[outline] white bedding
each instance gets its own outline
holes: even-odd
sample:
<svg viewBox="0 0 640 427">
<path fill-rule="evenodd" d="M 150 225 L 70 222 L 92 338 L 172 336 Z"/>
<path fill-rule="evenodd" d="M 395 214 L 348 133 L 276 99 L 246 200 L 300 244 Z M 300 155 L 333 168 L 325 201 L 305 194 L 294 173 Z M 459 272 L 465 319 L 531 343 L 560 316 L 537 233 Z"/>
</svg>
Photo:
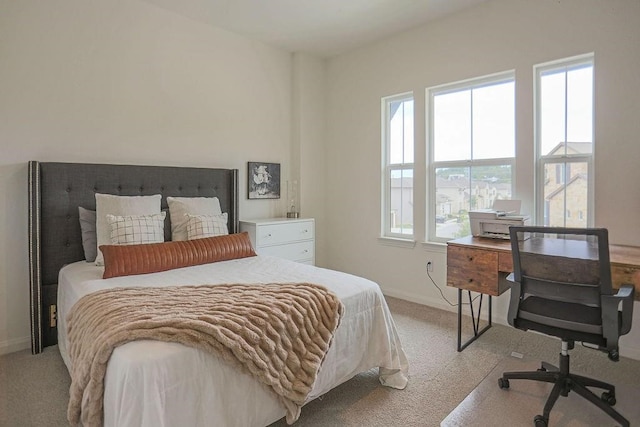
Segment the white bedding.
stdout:
<svg viewBox="0 0 640 427">
<path fill-rule="evenodd" d="M 66 365 L 70 369 L 66 337 L 65 315 L 77 300 L 88 293 L 112 287 L 190 285 L 206 284 L 307 282 L 321 284 L 335 292 L 345 306 L 345 311 L 331 346 L 307 401 L 314 399 L 359 373 L 380 366 L 380 381 L 385 385 L 396 388 L 404 388 L 407 382 L 408 364 L 390 313 L 378 285 L 364 278 L 272 257 L 258 256 L 150 274 L 102 279 L 103 268 L 83 261 L 67 265 L 60 271 L 58 290 L 58 339 L 60 352 Z M 170 426 L 265 426 L 283 417 L 285 411 L 273 394 L 251 377 L 231 367 L 215 356 L 178 344 L 150 341 L 137 341 L 118 347 L 112 354 L 106 373 L 104 401 L 105 427 L 147 426 L 151 427 Z"/>
</svg>

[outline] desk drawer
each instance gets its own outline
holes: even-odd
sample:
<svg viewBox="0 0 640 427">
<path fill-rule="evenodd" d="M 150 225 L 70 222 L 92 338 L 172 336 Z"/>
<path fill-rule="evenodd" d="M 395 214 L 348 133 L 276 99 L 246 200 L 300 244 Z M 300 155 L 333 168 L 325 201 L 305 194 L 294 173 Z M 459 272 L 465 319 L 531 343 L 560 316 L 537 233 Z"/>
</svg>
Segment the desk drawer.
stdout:
<svg viewBox="0 0 640 427">
<path fill-rule="evenodd" d="M 447 285 L 450 286 L 495 296 L 499 295 L 498 279 L 498 255 L 496 252 L 452 246 L 448 246 L 447 251 Z"/>
<path fill-rule="evenodd" d="M 614 289 L 618 289 L 622 284 L 633 284 L 636 289 L 636 295 L 635 299 L 638 300 L 638 294 L 640 291 L 640 269 L 626 266 L 612 265 L 611 270 L 612 280 L 612 284 Z"/>
<path fill-rule="evenodd" d="M 513 260 L 511 252 L 498 252 L 498 271 L 503 272 L 509 273 L 513 272 Z"/>
</svg>

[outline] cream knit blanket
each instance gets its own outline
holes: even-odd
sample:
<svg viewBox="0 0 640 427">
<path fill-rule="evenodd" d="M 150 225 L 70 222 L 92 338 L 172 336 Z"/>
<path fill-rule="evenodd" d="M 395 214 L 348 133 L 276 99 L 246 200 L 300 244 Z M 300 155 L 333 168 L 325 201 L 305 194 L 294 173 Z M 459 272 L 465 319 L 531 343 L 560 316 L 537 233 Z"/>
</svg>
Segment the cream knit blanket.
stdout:
<svg viewBox="0 0 640 427">
<path fill-rule="evenodd" d="M 109 289 L 86 295 L 75 304 L 68 315 L 69 354 L 72 367 L 68 420 L 72 425 L 99 426 L 103 424 L 103 405 L 104 379 L 108 361 L 115 347 L 131 341 L 147 339 L 180 343 L 212 353 L 249 373 L 276 393 L 286 409 L 286 420 L 290 425 L 299 417 L 301 408 L 312 388 L 344 309 L 336 295 L 322 286 L 304 283 L 299 284 L 214 285 L 149 288 L 142 287 Z"/>
</svg>

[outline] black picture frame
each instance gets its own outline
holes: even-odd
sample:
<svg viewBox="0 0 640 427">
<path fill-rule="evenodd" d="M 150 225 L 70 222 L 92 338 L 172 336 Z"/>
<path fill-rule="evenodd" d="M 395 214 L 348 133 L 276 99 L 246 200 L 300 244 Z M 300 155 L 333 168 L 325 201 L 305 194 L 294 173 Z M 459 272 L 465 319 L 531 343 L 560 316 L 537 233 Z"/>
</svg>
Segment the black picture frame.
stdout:
<svg viewBox="0 0 640 427">
<path fill-rule="evenodd" d="M 279 199 L 281 196 L 280 163 L 256 162 L 248 162 L 248 199 Z"/>
</svg>

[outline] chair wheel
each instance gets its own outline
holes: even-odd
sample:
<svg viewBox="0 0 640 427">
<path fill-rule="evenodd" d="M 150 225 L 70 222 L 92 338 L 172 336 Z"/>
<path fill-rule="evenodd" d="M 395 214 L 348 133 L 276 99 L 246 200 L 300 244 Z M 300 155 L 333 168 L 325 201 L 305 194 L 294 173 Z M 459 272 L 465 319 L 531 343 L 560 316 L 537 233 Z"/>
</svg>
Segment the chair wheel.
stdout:
<svg viewBox="0 0 640 427">
<path fill-rule="evenodd" d="M 610 392 L 603 392 L 601 396 L 601 400 L 608 404 L 610 406 L 614 406 L 617 402 L 615 396 L 615 395 Z"/>
<path fill-rule="evenodd" d="M 501 378 L 498 379 L 498 384 L 501 390 L 502 389 L 508 389 L 510 385 L 509 382 L 509 380 L 501 377 Z"/>
<path fill-rule="evenodd" d="M 534 423 L 535 427 L 547 427 L 548 423 L 548 421 L 545 417 L 541 415 L 538 415 L 534 417 Z"/>
<path fill-rule="evenodd" d="M 537 369 L 537 371 L 544 372 L 548 371 L 547 370 L 545 367 L 541 367 Z"/>
<path fill-rule="evenodd" d="M 616 362 L 619 361 L 619 351 L 615 349 L 614 350 L 610 350 L 608 353 L 608 358 L 611 360 Z"/>
</svg>

